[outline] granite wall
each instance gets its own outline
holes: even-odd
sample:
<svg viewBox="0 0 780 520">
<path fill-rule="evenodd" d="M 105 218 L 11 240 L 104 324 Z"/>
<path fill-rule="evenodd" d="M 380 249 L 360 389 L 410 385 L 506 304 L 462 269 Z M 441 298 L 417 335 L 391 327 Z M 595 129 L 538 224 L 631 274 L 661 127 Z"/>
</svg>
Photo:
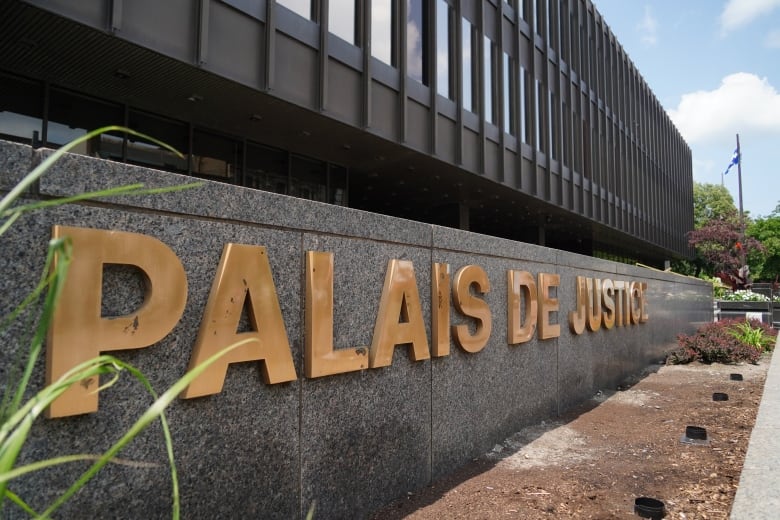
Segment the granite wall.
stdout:
<svg viewBox="0 0 780 520">
<path fill-rule="evenodd" d="M 165 339 L 147 349 L 119 351 L 116 355 L 140 368 L 159 392 L 185 373 L 223 245 L 230 242 L 266 246 L 299 379 L 289 383 L 265 385 L 257 363 L 232 364 L 221 394 L 174 402 L 168 413 L 174 440 L 184 519 L 304 517 L 311 504 L 316 504 L 316 518 L 363 518 L 391 500 L 423 486 L 484 453 L 518 429 L 550 418 L 662 357 L 679 332 L 691 332 L 698 323 L 713 319 L 709 285 L 676 275 L 465 232 L 206 181 L 197 189 L 150 196 L 125 197 L 73 204 L 28 214 L 0 238 L 0 312 L 5 315 L 33 286 L 40 273 L 53 224 L 137 232 L 156 237 L 173 249 L 184 265 L 190 289 L 183 319 Z M 336 347 L 370 345 L 388 260 L 412 260 L 430 341 L 432 263 L 449 263 L 453 271 L 472 263 L 485 269 L 492 287 L 484 297 L 491 310 L 494 328 L 484 350 L 473 355 L 452 344 L 450 356 L 412 362 L 404 345 L 396 347 L 391 366 L 313 379 L 303 377 L 304 323 L 304 251 L 312 250 L 335 253 L 334 334 Z M 164 518 L 170 515 L 171 482 L 160 428 L 156 423 L 120 454 L 125 463 L 110 465 L 66 506 L 60 518 Z M 37 422 L 20 458 L 25 462 L 64 453 L 97 453 L 110 446 L 151 401 L 133 378 L 125 377 L 101 395 L 98 413 Z M 649 320 L 643 324 L 573 335 L 566 318 L 575 301 L 576 275 L 646 282 Z M 560 337 L 508 346 L 506 302 L 508 269 L 560 274 L 557 296 L 562 309 L 551 317 L 562 326 Z M 136 182 L 157 187 L 192 181 L 187 177 L 70 154 L 58 162 L 26 197 L 30 200 L 63 196 Z M 108 265 L 103 278 L 104 315 L 132 312 L 144 296 L 139 273 Z M 72 463 L 15 481 L 11 488 L 41 510 L 86 467 Z M 0 141 L 0 194 L 6 193 L 23 174 L 49 152 Z M 0 380 L 8 380 L 10 368 L 24 348 L 26 325 L 18 321 L 1 333 Z M 32 389 L 44 385 L 44 361 L 33 373 Z M 452 324 L 474 322 L 452 309 Z M 27 516 L 9 506 L 4 512 L 14 519 Z"/>
</svg>

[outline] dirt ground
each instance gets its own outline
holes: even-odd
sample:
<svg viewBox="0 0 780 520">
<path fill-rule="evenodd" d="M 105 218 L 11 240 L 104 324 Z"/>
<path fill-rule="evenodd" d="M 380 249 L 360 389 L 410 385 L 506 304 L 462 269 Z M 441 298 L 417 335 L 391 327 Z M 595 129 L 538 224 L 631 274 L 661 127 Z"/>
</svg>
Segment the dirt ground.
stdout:
<svg viewBox="0 0 780 520">
<path fill-rule="evenodd" d="M 374 520 L 411 519 L 542 519 L 563 518 L 608 519 L 638 518 L 633 511 L 636 497 L 652 497 L 665 502 L 667 519 L 727 519 L 730 512 L 770 360 L 766 356 L 759 365 L 715 365 L 653 366 L 638 380 L 630 381 L 618 389 L 606 390 L 554 423 L 544 423 L 526 428 L 472 463 L 432 485 L 395 502 L 375 514 Z M 707 445 L 686 443 L 686 426 L 700 426 L 707 430 Z M 727 393 L 729 401 L 713 401 L 714 392 Z M 731 380 L 732 373 L 742 374 L 743 381 Z"/>
</svg>

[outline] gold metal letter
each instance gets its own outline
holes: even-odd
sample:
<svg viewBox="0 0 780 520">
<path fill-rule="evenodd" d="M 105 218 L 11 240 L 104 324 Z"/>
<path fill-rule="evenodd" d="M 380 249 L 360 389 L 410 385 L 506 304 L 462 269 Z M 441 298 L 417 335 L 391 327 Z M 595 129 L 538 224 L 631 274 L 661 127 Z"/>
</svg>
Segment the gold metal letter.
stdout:
<svg viewBox="0 0 780 520">
<path fill-rule="evenodd" d="M 605 279 L 602 283 L 602 300 L 603 304 L 602 321 L 604 327 L 608 330 L 613 329 L 615 322 L 615 304 L 614 297 L 615 291 L 613 281 L 610 279 Z"/>
<path fill-rule="evenodd" d="M 432 350 L 431 354 L 435 357 L 440 357 L 450 355 L 450 293 L 451 289 L 450 272 L 450 268 L 449 264 L 433 263 L 431 300 L 432 304 L 431 316 Z"/>
<path fill-rule="evenodd" d="M 599 279 L 588 278 L 587 281 L 588 303 L 588 329 L 592 331 L 600 330 L 602 317 L 601 296 L 602 288 L 601 280 Z"/>
<path fill-rule="evenodd" d="M 646 323 L 649 319 L 646 307 L 647 303 L 646 295 L 647 293 L 647 283 L 643 281 L 640 285 L 641 289 L 640 306 L 641 310 L 640 323 Z"/>
<path fill-rule="evenodd" d="M 476 329 L 473 335 L 469 335 L 469 327 L 466 323 L 453 326 L 453 333 L 456 343 L 467 352 L 474 353 L 481 351 L 488 342 L 492 329 L 492 321 L 490 308 L 485 301 L 472 295 L 470 289 L 471 285 L 475 285 L 475 290 L 481 294 L 487 294 L 490 290 L 490 284 L 486 272 L 481 267 L 474 265 L 463 266 L 456 274 L 454 281 L 454 301 L 456 309 L 463 314 L 476 320 Z"/>
<path fill-rule="evenodd" d="M 369 354 L 369 365 L 372 369 L 391 365 L 395 346 L 401 344 L 411 344 L 409 354 L 413 362 L 431 358 L 424 325 L 421 306 L 413 265 L 411 261 L 393 259 L 389 261 Z"/>
<path fill-rule="evenodd" d="M 219 393 L 222 389 L 229 363 L 263 360 L 262 378 L 268 385 L 296 380 L 296 375 L 291 352 L 265 247 L 235 244 L 226 244 L 223 249 L 221 260 L 214 279 L 189 367 L 191 369 L 218 352 L 241 340 L 251 338 L 257 340 L 248 342 L 225 355 L 211 365 L 185 389 L 181 397 L 190 398 Z M 252 331 L 236 333 L 246 303 L 248 318 Z"/>
<path fill-rule="evenodd" d="M 642 291 L 640 282 L 631 282 L 629 291 L 630 299 L 630 320 L 631 324 L 636 324 L 640 323 L 641 315 L 642 311 L 641 307 Z"/>
<path fill-rule="evenodd" d="M 508 270 L 507 275 L 507 313 L 507 330 L 507 344 L 517 344 L 529 341 L 535 332 L 537 324 L 537 289 L 535 281 L 531 273 L 526 271 Z M 525 311 L 521 318 L 523 306 Z"/>
<path fill-rule="evenodd" d="M 333 253 L 308 251 L 306 255 L 305 322 L 305 376 L 312 378 L 366 369 L 368 365 L 368 347 L 333 349 L 333 292 L 334 258 Z"/>
<path fill-rule="evenodd" d="M 96 356 L 101 352 L 148 347 L 162 339 L 175 327 L 182 315 L 187 299 L 187 281 L 181 262 L 170 248 L 154 237 L 133 233 L 61 226 L 53 226 L 53 238 L 70 237 L 73 247 L 73 256 L 64 287 L 52 320 L 46 352 L 46 384 L 52 383 L 73 367 Z M 102 285 L 102 273 L 104 264 L 132 265 L 140 269 L 146 277 L 146 290 L 142 306 L 130 315 L 115 317 L 101 317 Z M 88 379 L 71 387 L 52 403 L 46 414 L 50 418 L 95 412 L 98 408 L 98 396 L 95 390 L 100 386 L 98 381 Z"/>
<path fill-rule="evenodd" d="M 538 335 L 539 339 L 548 339 L 560 336 L 560 324 L 550 324 L 550 313 L 559 311 L 559 302 L 557 298 L 550 297 L 550 288 L 560 286 L 560 275 L 547 273 L 538 273 L 538 299 L 539 303 L 538 324 Z"/>
<path fill-rule="evenodd" d="M 584 332 L 588 318 L 588 295 L 587 278 L 582 276 L 576 276 L 576 310 L 569 312 L 569 321 L 570 329 L 573 333 L 578 335 Z"/>
</svg>

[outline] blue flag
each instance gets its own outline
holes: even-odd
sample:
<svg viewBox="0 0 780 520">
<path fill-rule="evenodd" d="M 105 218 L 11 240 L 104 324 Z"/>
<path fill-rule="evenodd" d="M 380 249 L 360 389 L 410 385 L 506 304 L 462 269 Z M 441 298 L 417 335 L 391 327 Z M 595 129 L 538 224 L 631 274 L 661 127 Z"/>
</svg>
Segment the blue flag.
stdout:
<svg viewBox="0 0 780 520">
<path fill-rule="evenodd" d="M 734 150 L 731 161 L 725 171 L 724 174 L 728 173 L 732 166 L 738 165 L 740 160 L 740 155 L 737 149 Z"/>
</svg>

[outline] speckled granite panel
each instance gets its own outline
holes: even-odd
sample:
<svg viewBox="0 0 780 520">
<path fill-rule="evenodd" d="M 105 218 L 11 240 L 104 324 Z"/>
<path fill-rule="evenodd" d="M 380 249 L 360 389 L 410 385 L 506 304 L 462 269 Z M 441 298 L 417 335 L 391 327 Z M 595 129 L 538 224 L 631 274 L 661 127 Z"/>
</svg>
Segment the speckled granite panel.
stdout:
<svg viewBox="0 0 780 520">
<path fill-rule="evenodd" d="M 301 428 L 302 443 L 301 470 L 303 509 L 316 501 L 316 518 L 364 518 L 373 510 L 408 491 L 422 487 L 430 481 L 431 421 L 431 361 L 410 361 L 407 346 L 397 345 L 391 366 L 306 380 L 302 383 Z M 418 290 L 421 298 L 426 329 L 429 337 L 430 295 L 430 254 L 428 250 L 360 240 L 306 234 L 303 249 L 334 253 L 334 335 L 337 348 L 367 346 L 371 342 L 388 261 L 392 259 L 405 259 L 413 262 Z"/>
<path fill-rule="evenodd" d="M 32 169 L 31 166 L 33 150 L 30 146 L 0 140 L 0 190 L 10 190 Z"/>
<path fill-rule="evenodd" d="M 184 518 L 293 518 L 299 515 L 299 382 L 265 386 L 260 375 L 260 363 L 243 363 L 230 366 L 222 393 L 210 397 L 174 401 L 168 414 L 174 441 Z M 2 266 L 11 275 L 0 280 L 3 294 L 21 295 L 40 270 L 52 223 L 138 232 L 157 237 L 173 249 L 183 262 L 189 283 L 189 298 L 183 319 L 165 339 L 149 348 L 117 352 L 117 356 L 141 369 L 159 392 L 165 389 L 186 372 L 207 297 L 225 242 L 266 245 L 294 359 L 301 360 L 300 326 L 300 234 L 210 221 L 196 221 L 167 216 L 124 212 L 84 206 L 70 206 L 29 215 L 17 223 L 2 239 Z M 170 516 L 170 478 L 161 431 L 157 424 L 123 451 L 121 457 L 134 465 L 112 465 L 61 510 L 62 518 L 162 518 Z M 101 393 L 98 413 L 63 419 L 38 421 L 21 456 L 24 462 L 66 453 L 99 453 L 120 436 L 152 401 L 138 383 L 126 375 L 115 385 Z M 43 487 L 37 479 L 20 479 L 14 488 L 38 510 L 53 499 L 85 466 L 77 464 L 47 470 Z M 127 302 L 137 301 L 137 287 L 130 285 L 129 300 L 109 297 L 107 305 L 119 315 Z M 104 285 L 120 293 L 128 273 L 112 272 Z M 41 359 L 30 388 L 39 390 L 43 383 L 43 363 Z M 12 355 L 3 349 L 1 364 L 4 368 Z"/>
<path fill-rule="evenodd" d="M 104 160 L 69 154 L 62 158 L 41 180 L 41 193 L 54 196 L 64 196 L 134 183 L 141 183 L 148 187 L 165 187 L 197 182 L 203 183 L 200 187 L 170 193 L 117 198 L 110 199 L 112 203 L 247 223 L 253 223 L 300 230 L 306 230 L 375 239 L 429 247 L 431 240 L 430 226 L 426 224 L 262 191 Z M 47 157 L 51 150 L 39 150 L 40 157 Z"/>
<path fill-rule="evenodd" d="M 554 263 L 556 259 L 556 250 L 536 245 L 483 235 L 455 229 L 437 226 L 432 226 L 433 236 L 433 248 L 438 249 L 456 251 L 481 255 L 495 256 L 544 263 Z"/>
<path fill-rule="evenodd" d="M 551 266 L 522 261 L 435 251 L 433 261 L 450 264 L 453 279 L 458 270 L 470 263 L 484 268 L 490 282 L 490 292 L 481 296 L 491 308 L 492 330 L 488 344 L 478 353 L 468 353 L 451 342 L 451 355 L 433 360 L 433 472 L 435 477 L 443 475 L 489 450 L 496 444 L 525 426 L 556 415 L 556 376 L 558 348 L 556 339 L 536 340 L 509 346 L 507 338 L 507 271 L 512 269 L 528 271 L 535 275 L 539 272 L 554 272 Z M 451 325 L 466 324 L 474 331 L 474 320 L 463 315 L 451 307 Z"/>
<path fill-rule="evenodd" d="M 712 319 L 711 288 L 705 283 L 665 273 L 525 244 L 207 181 L 197 190 L 108 200 L 38 212 L 25 217 L 0 238 L 1 314 L 7 313 L 31 289 L 40 274 L 52 223 L 131 231 L 159 237 L 182 259 L 190 287 L 185 317 L 164 340 L 149 348 L 119 352 L 118 356 L 142 369 L 158 391 L 166 388 L 185 372 L 223 245 L 229 242 L 266 245 L 299 378 L 294 383 L 264 385 L 257 362 L 231 365 L 221 394 L 176 403 L 168 410 L 180 475 L 183 518 L 297 518 L 316 502 L 315 518 L 358 518 L 481 455 L 522 427 L 548 418 L 658 360 L 674 343 L 674 337 Z M 453 272 L 472 263 L 485 269 L 492 287 L 484 298 L 492 310 L 492 333 L 485 349 L 469 354 L 452 343 L 450 356 L 417 362 L 409 360 L 407 346 L 396 346 L 392 366 L 314 379 L 303 379 L 303 260 L 306 249 L 335 253 L 334 335 L 337 348 L 370 345 L 388 260 L 395 258 L 413 261 L 429 342 L 431 262 L 449 263 Z M 171 486 L 159 424 L 153 426 L 120 454 L 128 464 L 110 465 L 59 514 L 65 518 L 168 518 Z M 99 413 L 37 423 L 21 459 L 25 462 L 60 453 L 98 452 L 108 447 L 151 400 L 132 379 L 125 377 L 102 394 Z M 573 336 L 568 327 L 568 312 L 574 309 L 577 276 L 647 281 L 649 323 Z M 560 310 L 552 320 L 561 326 L 561 337 L 509 346 L 507 342 L 507 270 L 558 273 Z M 188 177 L 74 155 L 64 158 L 40 183 L 43 194 L 57 196 L 138 182 L 153 186 L 171 186 L 194 180 Z M 133 268 L 111 267 L 104 270 L 104 314 L 125 314 L 143 301 L 143 278 Z M 47 471 L 45 475 L 17 481 L 15 490 L 40 509 L 60 493 L 85 466 L 76 464 Z M 28 164 L 52 152 L 0 142 L 0 190 L 28 170 Z M 26 317 L 0 333 L 0 380 L 7 380 L 28 331 Z M 31 388 L 43 385 L 43 360 L 38 361 Z M 452 324 L 474 324 L 452 307 Z"/>
</svg>

